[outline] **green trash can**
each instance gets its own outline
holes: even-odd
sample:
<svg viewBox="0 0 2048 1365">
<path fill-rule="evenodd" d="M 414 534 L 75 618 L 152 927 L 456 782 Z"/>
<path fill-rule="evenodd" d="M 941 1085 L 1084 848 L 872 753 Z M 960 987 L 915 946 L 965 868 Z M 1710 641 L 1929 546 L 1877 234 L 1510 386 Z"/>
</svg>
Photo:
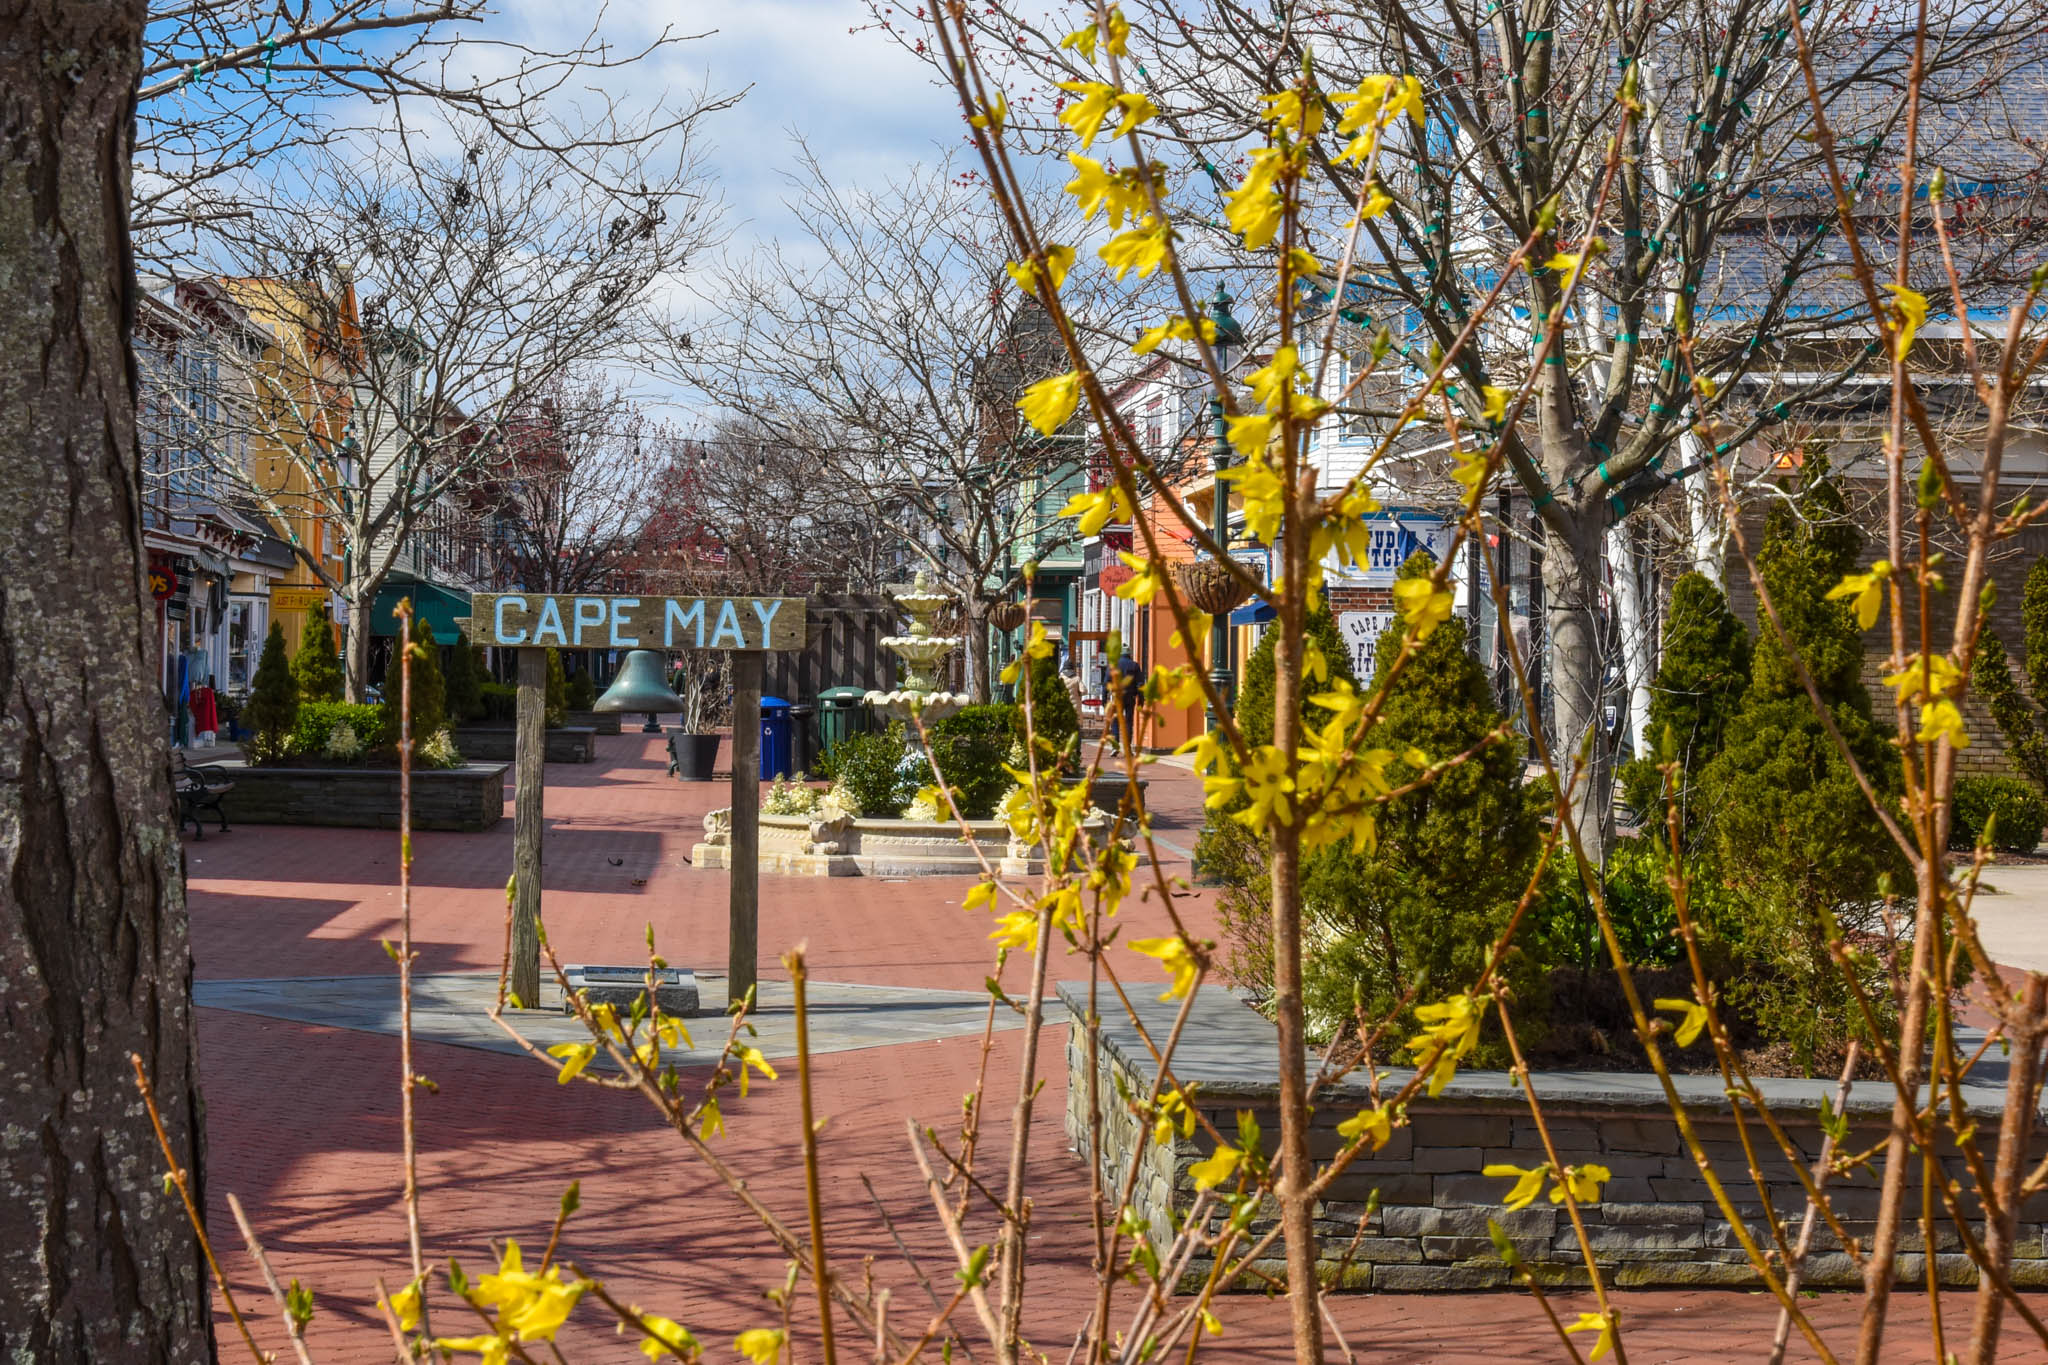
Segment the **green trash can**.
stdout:
<svg viewBox="0 0 2048 1365">
<path fill-rule="evenodd" d="M 866 689 L 854 686 L 842 686 L 825 689 L 818 694 L 816 719 L 820 743 L 818 752 L 822 756 L 830 753 L 847 738 L 868 728 L 869 714 L 864 701 Z"/>
</svg>

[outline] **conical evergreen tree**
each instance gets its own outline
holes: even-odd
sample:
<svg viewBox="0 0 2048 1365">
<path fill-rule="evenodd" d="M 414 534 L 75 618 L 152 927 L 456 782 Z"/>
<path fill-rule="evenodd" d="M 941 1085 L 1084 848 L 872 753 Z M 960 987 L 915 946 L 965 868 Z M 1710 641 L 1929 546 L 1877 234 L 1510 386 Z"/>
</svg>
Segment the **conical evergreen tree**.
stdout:
<svg viewBox="0 0 2048 1365">
<path fill-rule="evenodd" d="M 1728 725 L 1746 692 L 1752 668 L 1749 633 L 1730 609 L 1724 593 L 1702 574 L 1688 572 L 1673 583 L 1664 632 L 1662 663 L 1652 684 L 1647 735 L 1652 752 L 1629 762 L 1621 775 L 1627 800 L 1649 830 L 1664 828 L 1661 763 L 1674 760 L 1680 764 L 1678 795 L 1689 822 L 1699 809 L 1690 792 L 1693 779 L 1723 746 Z"/>
<path fill-rule="evenodd" d="M 1981 633 L 1972 672 L 1972 688 L 1988 708 L 2006 740 L 2008 760 L 2040 791 L 2048 794 L 2048 736 L 2044 736 L 2037 707 L 2021 693 L 2012 676 L 2009 660 L 2001 639 L 1987 626 Z"/>
<path fill-rule="evenodd" d="M 1904 873 L 1903 863 L 1817 715 L 1782 642 L 1766 620 L 1754 648 L 1750 685 L 1726 732 L 1725 745 L 1699 775 L 1699 798 L 1712 815 L 1707 845 L 1713 873 L 1730 892 L 1710 929 L 1724 939 L 1737 964 L 1728 995 L 1768 1039 L 1788 1046 L 1800 1066 L 1831 1071 L 1850 1037 L 1861 1032 L 1856 1007 L 1826 946 L 1835 926 L 1851 936 L 1878 929 L 1879 876 Z M 1888 799 L 1899 790 L 1898 755 L 1872 719 L 1870 698 L 1861 680 L 1863 642 L 1846 603 L 1826 601 L 1826 594 L 1853 565 L 1861 538 L 1839 513 L 1840 498 L 1821 460 L 1810 462 L 1797 506 L 1781 502 L 1769 515 L 1758 567 L 1791 644 L 1805 661 L 1837 727 L 1873 785 Z M 1880 981 L 1872 997 L 1889 1000 Z"/>
<path fill-rule="evenodd" d="M 415 746 L 422 745 L 447 725 L 446 696 L 437 643 L 431 627 L 422 617 L 413 620 L 411 640 L 415 648 L 411 669 L 410 690 L 412 737 Z M 399 706 L 403 683 L 399 651 L 395 647 L 384 678 L 382 705 L 386 742 L 396 744 L 400 737 Z"/>
<path fill-rule="evenodd" d="M 333 627 L 326 605 L 322 602 L 308 613 L 304 625 L 301 644 L 290 665 L 300 700 L 306 702 L 333 702 L 343 699 L 344 677 L 335 646 Z"/>
<path fill-rule="evenodd" d="M 567 694 L 565 673 L 558 648 L 550 647 L 546 653 L 546 678 L 544 698 L 544 724 L 549 727 L 559 727 L 565 725 L 567 720 Z"/>
<path fill-rule="evenodd" d="M 1362 1000 L 1369 1017 L 1382 1016 L 1411 984 L 1425 1003 L 1465 988 L 1477 976 L 1527 883 L 1539 833 L 1522 786 L 1522 745 L 1510 733 L 1415 792 L 1396 798 L 1380 808 L 1376 848 L 1358 855 L 1346 847 L 1325 851 L 1309 863 L 1303 904 L 1322 946 L 1306 969 L 1305 994 L 1315 1017 L 1343 1018 Z M 1379 639 L 1372 691 L 1385 693 L 1379 718 L 1364 745 L 1441 760 L 1473 749 L 1503 727 L 1490 680 L 1466 646 L 1465 632 L 1450 624 L 1434 630 L 1395 676 L 1391 676 L 1406 631 L 1399 619 Z M 1505 965 L 1517 1002 L 1518 1025 L 1535 1038 L 1546 1003 L 1540 966 L 1517 950 Z M 1428 576 L 1435 563 L 1420 552 L 1401 567 L 1400 578 Z M 1397 787 L 1416 779 L 1418 772 L 1397 760 L 1386 776 Z"/>
<path fill-rule="evenodd" d="M 1250 745 L 1272 744 L 1275 725 L 1274 709 L 1277 631 L 1269 627 L 1243 665 L 1234 708 L 1235 717 Z M 1328 604 L 1318 601 L 1304 620 L 1304 638 L 1321 652 L 1332 677 L 1358 685 L 1349 650 Z M 1303 698 L 1302 709 L 1305 727 L 1317 728 L 1326 723 L 1330 713 Z M 1305 692 L 1320 691 L 1320 686 L 1312 685 Z"/>
<path fill-rule="evenodd" d="M 271 761 L 283 756 L 289 738 L 296 724 L 299 706 L 299 691 L 292 673 L 281 623 L 273 617 L 252 685 L 251 697 L 243 712 L 242 721 L 253 733 L 246 747 L 251 758 L 258 762 Z"/>
<path fill-rule="evenodd" d="M 466 632 L 458 632 L 457 641 L 451 652 L 445 678 L 447 713 L 452 725 L 476 719 L 483 714 L 482 692 L 483 668 L 476 646 L 472 645 Z"/>
</svg>

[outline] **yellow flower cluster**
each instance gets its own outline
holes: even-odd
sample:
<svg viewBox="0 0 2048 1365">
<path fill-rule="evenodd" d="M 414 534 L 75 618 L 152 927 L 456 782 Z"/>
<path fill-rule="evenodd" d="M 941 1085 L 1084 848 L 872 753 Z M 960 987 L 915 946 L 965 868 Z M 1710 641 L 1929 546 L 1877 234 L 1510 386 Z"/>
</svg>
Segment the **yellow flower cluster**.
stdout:
<svg viewBox="0 0 2048 1365">
<path fill-rule="evenodd" d="M 479 1354 L 484 1365 L 500 1365 L 509 1358 L 512 1342 L 551 1341 L 592 1282 L 580 1279 L 563 1281 L 560 1266 L 550 1266 L 538 1274 L 524 1270 L 521 1250 L 516 1240 L 508 1239 L 497 1273 L 484 1276 L 463 1296 L 476 1307 L 495 1312 L 492 1333 L 456 1338 L 437 1338 L 434 1345 L 443 1351 Z"/>
<path fill-rule="evenodd" d="M 1957 749 L 1967 747 L 1970 741 L 1960 710 L 1954 698 L 1962 689 L 1965 679 L 1961 669 L 1946 655 L 1930 656 L 1923 666 L 1921 654 L 1908 655 L 1901 670 L 1883 677 L 1884 684 L 1895 688 L 1897 705 L 1906 706 L 1917 700 L 1920 704 L 1920 727 L 1914 738 L 1921 743 L 1931 743 L 1946 737 Z"/>
<path fill-rule="evenodd" d="M 1425 1030 L 1411 1038 L 1405 1046 L 1414 1055 L 1417 1066 L 1432 1069 L 1427 1093 L 1432 1097 L 1438 1096 L 1455 1074 L 1459 1061 L 1477 1045 L 1485 1004 L 1484 998 L 1461 994 L 1451 996 L 1441 1003 L 1419 1006 L 1415 1013 Z"/>
<path fill-rule="evenodd" d="M 1555 1181 L 1550 1191 L 1550 1203 L 1561 1204 L 1565 1200 L 1567 1187 L 1575 1203 L 1596 1203 L 1600 1201 L 1602 1186 L 1612 1178 L 1612 1170 L 1602 1165 L 1590 1163 L 1564 1167 L 1562 1176 Z M 1525 1169 L 1509 1164 L 1491 1164 L 1482 1168 L 1482 1176 L 1490 1178 L 1514 1178 L 1516 1182 L 1503 1202 L 1510 1210 L 1519 1210 L 1533 1202 L 1542 1189 L 1545 1179 L 1552 1175 L 1552 1167 L 1547 1163 Z"/>
</svg>

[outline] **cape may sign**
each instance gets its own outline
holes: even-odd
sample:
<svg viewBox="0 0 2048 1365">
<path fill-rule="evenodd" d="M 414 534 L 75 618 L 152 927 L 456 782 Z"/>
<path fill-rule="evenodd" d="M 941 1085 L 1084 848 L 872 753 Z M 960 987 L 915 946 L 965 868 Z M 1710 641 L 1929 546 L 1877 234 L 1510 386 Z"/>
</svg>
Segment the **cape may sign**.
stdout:
<svg viewBox="0 0 2048 1365">
<path fill-rule="evenodd" d="M 491 646 L 530 648 L 682 648 L 742 651 L 802 650 L 806 639 L 806 601 L 802 598 L 738 598 L 506 593 L 473 595 L 471 616 L 475 643 Z"/>
</svg>

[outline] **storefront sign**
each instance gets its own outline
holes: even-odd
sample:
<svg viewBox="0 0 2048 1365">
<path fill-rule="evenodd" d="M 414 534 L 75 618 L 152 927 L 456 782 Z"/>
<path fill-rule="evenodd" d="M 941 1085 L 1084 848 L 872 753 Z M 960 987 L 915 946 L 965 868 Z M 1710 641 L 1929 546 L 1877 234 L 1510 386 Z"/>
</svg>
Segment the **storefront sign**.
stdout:
<svg viewBox="0 0 2048 1365">
<path fill-rule="evenodd" d="M 1338 614 L 1336 618 L 1340 633 L 1350 651 L 1354 675 L 1362 686 L 1369 684 L 1376 664 L 1376 649 L 1381 635 L 1395 620 L 1394 612 L 1347 612 Z"/>
<path fill-rule="evenodd" d="M 1438 561 L 1448 552 L 1455 527 L 1451 522 L 1433 519 L 1388 517 L 1369 521 L 1370 539 L 1368 551 L 1358 568 L 1366 585 L 1385 585 L 1393 582 L 1401 565 L 1418 550 L 1426 551 Z M 1359 577 L 1347 577 L 1347 582 L 1359 582 Z"/>
<path fill-rule="evenodd" d="M 806 639 L 806 600 L 801 598 L 742 598 L 548 594 L 477 594 L 472 597 L 471 614 L 476 644 L 512 647 L 683 648 L 754 651 L 802 649 Z"/>
<path fill-rule="evenodd" d="M 167 561 L 153 561 L 148 567 L 148 584 L 153 598 L 161 603 L 176 593 L 179 581 L 176 572 Z"/>
<path fill-rule="evenodd" d="M 274 586 L 269 594 L 273 611 L 310 611 L 325 605 L 329 595 L 325 587 L 296 587 Z"/>
</svg>

